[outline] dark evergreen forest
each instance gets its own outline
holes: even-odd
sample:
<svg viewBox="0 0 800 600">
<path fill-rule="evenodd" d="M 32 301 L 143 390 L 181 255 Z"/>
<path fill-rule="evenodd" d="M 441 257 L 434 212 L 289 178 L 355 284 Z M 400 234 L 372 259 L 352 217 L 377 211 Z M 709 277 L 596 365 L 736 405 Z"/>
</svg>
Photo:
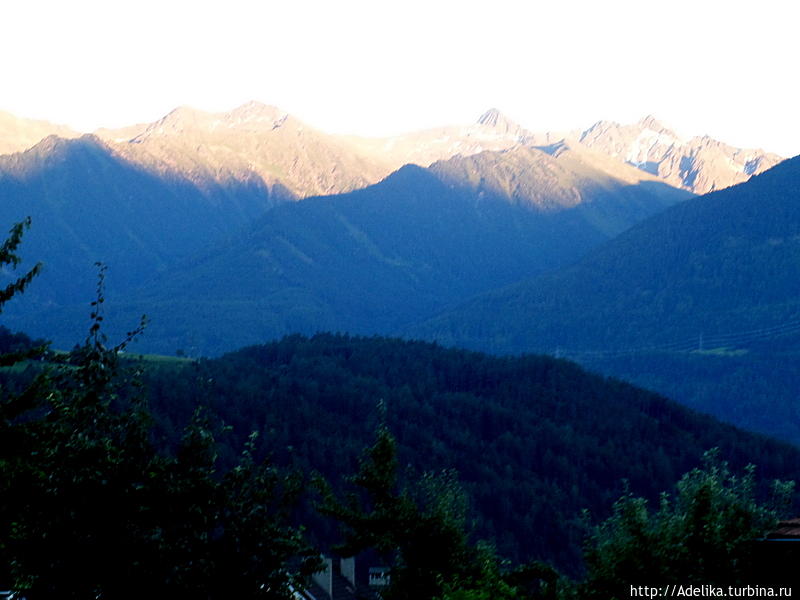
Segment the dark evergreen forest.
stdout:
<svg viewBox="0 0 800 600">
<path fill-rule="evenodd" d="M 581 543 L 587 532 L 580 512 L 587 508 L 593 520 L 605 517 L 626 483 L 631 491 L 655 501 L 659 493 L 672 487 L 684 472 L 699 464 L 703 452 L 715 446 L 737 469 L 754 462 L 760 480 L 795 479 L 800 475 L 800 455 L 794 447 L 736 429 L 623 382 L 591 374 L 570 362 L 542 356 L 496 357 L 419 342 L 322 334 L 312 337 L 290 336 L 276 343 L 246 348 L 218 359 L 154 364 L 146 372 L 151 405 L 162 438 L 170 443 L 198 404 L 204 404 L 230 429 L 223 453 L 231 460 L 252 431 L 259 432 L 262 448 L 280 463 L 295 466 L 304 472 L 319 471 L 336 487 L 357 468 L 360 451 L 369 443 L 378 421 L 377 402 L 386 405 L 386 421 L 397 440 L 403 476 L 411 480 L 425 471 L 455 469 L 469 497 L 475 537 L 493 541 L 501 555 L 520 563 L 532 559 L 547 560 L 570 574 L 580 572 Z M 333 531 L 320 521 L 315 529 L 323 545 L 333 539 Z"/>
</svg>

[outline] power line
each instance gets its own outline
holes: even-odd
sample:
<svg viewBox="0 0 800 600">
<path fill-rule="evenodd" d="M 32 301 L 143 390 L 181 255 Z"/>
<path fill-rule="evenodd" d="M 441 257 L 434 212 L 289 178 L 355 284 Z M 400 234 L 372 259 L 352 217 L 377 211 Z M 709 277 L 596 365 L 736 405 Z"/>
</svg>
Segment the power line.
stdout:
<svg viewBox="0 0 800 600">
<path fill-rule="evenodd" d="M 686 338 L 669 342 L 644 346 L 628 347 L 609 350 L 572 350 L 566 349 L 562 346 L 558 347 L 558 355 L 573 358 L 612 357 L 657 352 L 684 353 L 729 346 L 740 346 L 757 341 L 765 340 L 800 332 L 800 319 L 769 327 L 756 329 L 736 331 L 708 336 L 703 332 L 692 338 Z"/>
</svg>

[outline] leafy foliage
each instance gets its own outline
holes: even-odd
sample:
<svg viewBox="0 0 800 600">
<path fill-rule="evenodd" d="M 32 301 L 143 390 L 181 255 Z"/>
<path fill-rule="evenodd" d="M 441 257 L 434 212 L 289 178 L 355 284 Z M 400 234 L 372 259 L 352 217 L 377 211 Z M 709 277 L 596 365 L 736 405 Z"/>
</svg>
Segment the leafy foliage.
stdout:
<svg viewBox="0 0 800 600">
<path fill-rule="evenodd" d="M 498 557 L 493 546 L 484 542 L 472 543 L 467 520 L 467 499 L 454 470 L 425 473 L 401 486 L 397 478 L 396 441 L 383 422 L 377 429 L 374 443 L 362 455 L 358 472 L 347 481 L 358 490 L 349 494 L 344 502 L 337 500 L 328 487 L 320 509 L 343 526 L 346 541 L 337 550 L 348 556 L 370 549 L 378 550 L 392 567 L 390 585 L 380 595 L 387 600 L 409 600 L 419 598 L 435 598 L 439 600 L 510 600 L 516 598 L 553 599 L 569 587 L 552 567 L 534 561 L 512 570 Z"/>
<path fill-rule="evenodd" d="M 7 366 L 23 360 L 41 355 L 47 345 L 43 341 L 35 344 L 26 336 L 21 334 L 14 335 L 7 329 L 3 327 L 0 336 L 2 343 L 0 350 L 0 366 Z M 28 217 L 23 221 L 15 224 L 10 231 L 9 235 L 0 248 L 0 269 L 4 270 L 8 268 L 13 271 L 23 262 L 16 252 L 21 242 L 24 231 L 30 228 L 32 218 Z M 0 314 L 6 303 L 16 295 L 22 294 L 28 287 L 31 282 L 40 272 L 42 268 L 42 264 L 38 262 L 35 266 L 20 276 L 15 278 L 0 290 Z"/>
<path fill-rule="evenodd" d="M 12 472 L 16 461 L 16 449 L 24 440 L 12 426 L 13 422 L 35 405 L 35 386 L 31 386 L 26 393 L 19 396 L 13 396 L 0 386 L 0 475 Z M 0 366 L 9 366 L 21 360 L 41 354 L 42 348 L 34 346 L 28 336 L 11 334 L 6 328 L 1 328 L 2 350 L 0 354 Z M 24 232 L 32 221 L 28 218 L 14 225 L 10 231 L 9 236 L 0 247 L 0 267 L 9 267 L 13 270 L 21 263 L 21 259 L 16 253 Z M 15 295 L 23 293 L 42 267 L 38 263 L 35 267 L 5 286 L 0 293 L 0 313 L 5 304 Z M 7 544 L 10 534 L 16 527 L 16 523 L 0 519 L 0 578 L 8 576 L 6 570 L 10 560 Z M 13 504 L 12 490 L 13 480 L 2 477 L 0 481 L 0 514 L 5 516 L 9 507 Z"/>
<path fill-rule="evenodd" d="M 650 513 L 646 500 L 628 493 L 615 502 L 613 515 L 595 529 L 588 542 L 586 556 L 587 576 L 582 588 L 582 598 L 629 598 L 631 586 L 647 585 L 652 586 L 670 585 L 675 583 L 720 586 L 752 583 L 752 573 L 748 571 L 753 540 L 762 536 L 775 524 L 779 508 L 785 509 L 793 484 L 775 482 L 775 506 L 758 503 L 755 493 L 754 467 L 749 466 L 741 477 L 732 473 L 727 464 L 721 461 L 717 450 L 706 454 L 703 467 L 694 469 L 683 476 L 678 484 L 675 499 L 664 493 L 657 511 Z"/>
<path fill-rule="evenodd" d="M 330 493 L 321 508 L 323 512 L 343 524 L 346 534 L 345 543 L 338 549 L 346 555 L 352 555 L 374 548 L 393 564 L 390 587 L 381 594 L 387 600 L 410 600 L 416 598 L 433 598 L 440 592 L 445 581 L 470 572 L 476 556 L 468 544 L 464 526 L 463 497 L 453 473 L 426 474 L 416 489 L 398 489 L 395 441 L 384 425 L 377 430 L 375 443 L 364 453 L 357 474 L 349 481 L 362 491 L 362 497 L 352 493 L 344 503 L 337 502 Z"/>
<path fill-rule="evenodd" d="M 177 597 L 240 598 L 291 598 L 290 587 L 317 566 L 316 552 L 303 540 L 302 532 L 290 524 L 290 514 L 301 489 L 299 477 L 282 472 L 266 461 L 254 461 L 255 439 L 251 439 L 233 469 L 217 472 L 217 443 L 209 423 L 198 416 L 187 429 L 175 455 L 159 452 L 152 442 L 151 421 L 142 396 L 136 394 L 136 374 L 125 374 L 120 364 L 120 353 L 141 330 L 143 324 L 118 345 L 108 349 L 102 329 L 104 271 L 101 267 L 97 298 L 92 304 L 91 326 L 86 341 L 74 350 L 69 363 L 40 372 L 20 396 L 4 393 L 0 401 L 0 529 L 0 582 L 24 592 L 28 598 L 129 598 L 135 589 L 149 589 Z M 13 287 L 17 294 L 30 278 Z M 11 236 L 19 236 L 21 229 L 15 228 Z M 16 247 L 6 243 L 4 252 Z"/>
<path fill-rule="evenodd" d="M 14 225 L 10 231 L 9 237 L 5 240 L 0 248 L 0 266 L 10 266 L 15 269 L 20 263 L 21 259 L 16 253 L 17 248 L 21 242 L 23 231 L 29 228 L 31 223 L 30 216 L 27 219 Z M 4 289 L 0 290 L 0 308 L 15 295 L 24 292 L 34 277 L 38 275 L 41 269 L 41 263 L 39 263 L 30 270 L 7 285 Z"/>
</svg>

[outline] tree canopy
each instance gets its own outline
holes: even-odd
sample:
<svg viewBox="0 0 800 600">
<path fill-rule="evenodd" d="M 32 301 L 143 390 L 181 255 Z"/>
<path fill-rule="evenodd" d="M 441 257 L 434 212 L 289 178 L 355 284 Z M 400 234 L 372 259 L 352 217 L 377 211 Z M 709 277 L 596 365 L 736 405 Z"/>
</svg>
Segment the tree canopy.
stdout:
<svg viewBox="0 0 800 600">
<path fill-rule="evenodd" d="M 164 452 L 155 445 L 145 398 L 138 390 L 137 375 L 120 365 L 120 354 L 141 329 L 134 329 L 122 343 L 109 348 L 102 330 L 103 272 L 101 267 L 97 299 L 93 302 L 89 335 L 64 364 L 43 369 L 19 395 L 3 389 L 0 398 L 0 529 L 0 581 L 30 598 L 130 598 L 139 590 L 155 590 L 158 596 L 218 598 L 291 598 L 291 588 L 318 566 L 318 556 L 291 521 L 291 513 L 302 485 L 299 476 L 254 459 L 255 436 L 244 447 L 234 467 L 218 469 L 217 442 L 211 421 L 198 412 L 186 428 L 175 453 Z M 15 226 L 8 241 L 0 248 L 0 263 L 16 265 L 20 259 L 14 254 L 26 223 Z M 38 272 L 38 266 L 8 286 L 0 304 L 24 290 Z M 6 355 L 6 363 L 17 361 L 21 355 Z"/>
</svg>

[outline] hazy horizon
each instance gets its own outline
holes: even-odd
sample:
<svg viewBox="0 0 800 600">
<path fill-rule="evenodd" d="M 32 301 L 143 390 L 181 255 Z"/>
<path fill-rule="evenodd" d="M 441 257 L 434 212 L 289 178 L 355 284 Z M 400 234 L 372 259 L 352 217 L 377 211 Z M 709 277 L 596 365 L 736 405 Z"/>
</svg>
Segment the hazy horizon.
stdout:
<svg viewBox="0 0 800 600">
<path fill-rule="evenodd" d="M 481 112 L 494 106 L 531 131 L 582 129 L 601 119 L 630 124 L 650 113 L 685 137 L 707 135 L 738 147 L 760 148 L 789 157 L 800 153 L 800 122 L 796 117 L 797 93 L 792 75 L 794 10 L 778 0 L 763 1 L 756 10 L 742 2 L 709 1 L 700 4 L 682 0 L 665 6 L 622 0 L 600 5 L 582 0 L 546 5 L 502 0 L 487 8 L 483 3 L 446 0 L 431 5 L 415 0 L 400 5 L 348 0 L 333 4 L 310 0 L 274 5 L 248 0 L 232 0 L 224 9 L 180 0 L 164 4 L 149 0 L 111 4 L 90 0 L 64 4 L 49 0 L 33 0 L 8 6 L 4 21 L 13 25 L 0 39 L 0 50 L 7 57 L 0 108 L 20 117 L 49 120 L 85 132 L 155 121 L 182 104 L 217 113 L 255 99 L 276 106 L 325 132 L 377 137 L 444 125 L 472 123 Z"/>
</svg>

